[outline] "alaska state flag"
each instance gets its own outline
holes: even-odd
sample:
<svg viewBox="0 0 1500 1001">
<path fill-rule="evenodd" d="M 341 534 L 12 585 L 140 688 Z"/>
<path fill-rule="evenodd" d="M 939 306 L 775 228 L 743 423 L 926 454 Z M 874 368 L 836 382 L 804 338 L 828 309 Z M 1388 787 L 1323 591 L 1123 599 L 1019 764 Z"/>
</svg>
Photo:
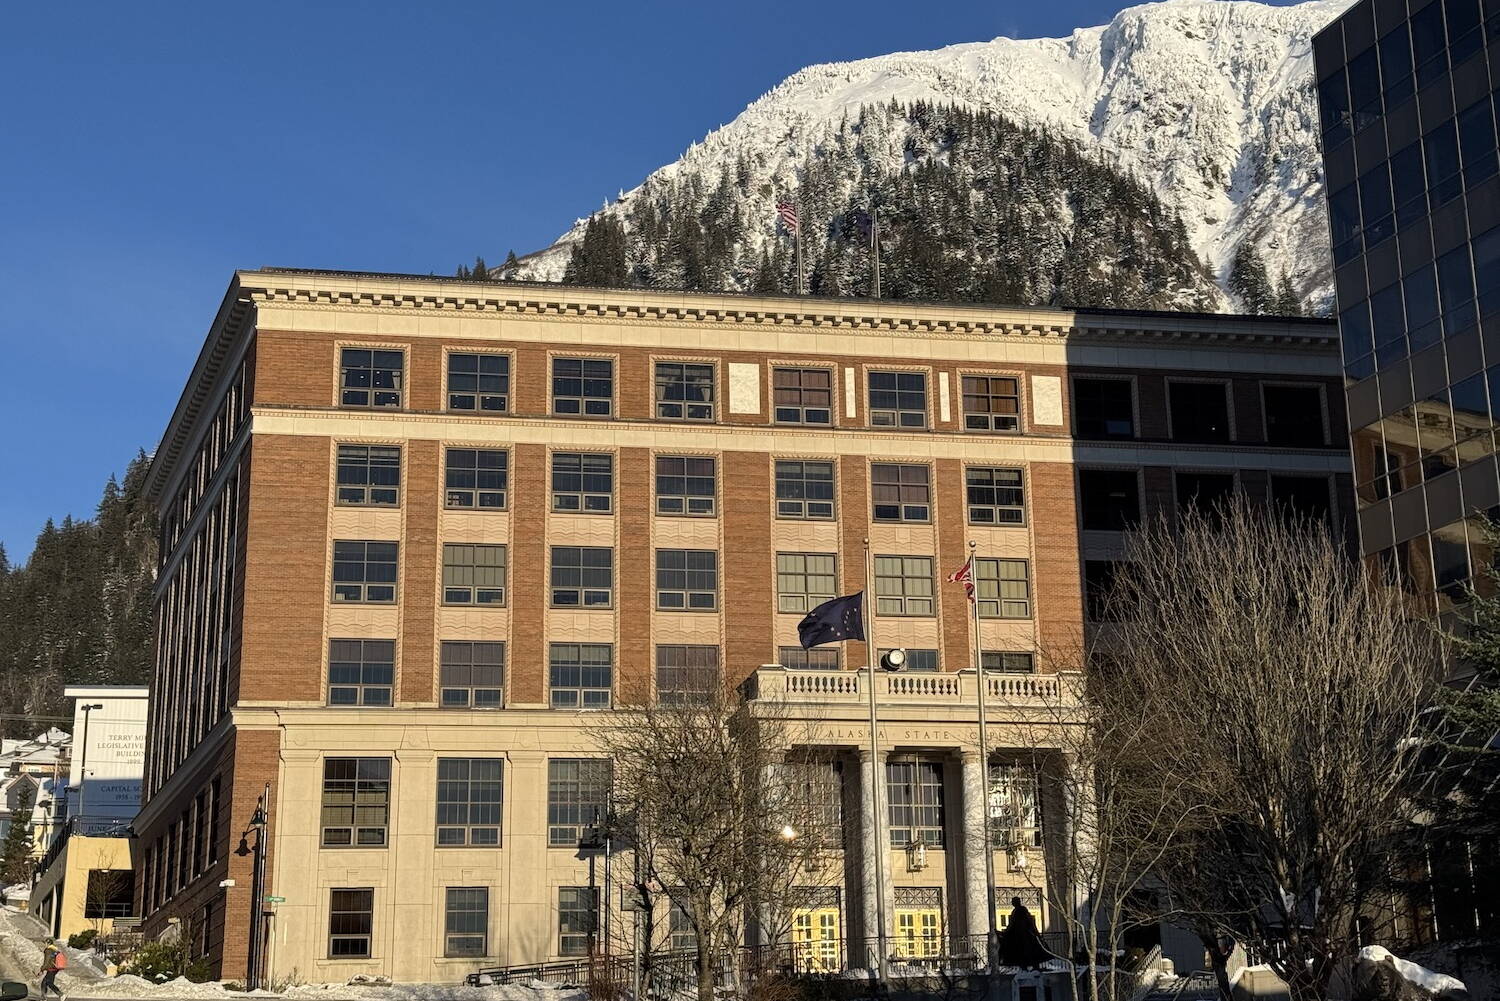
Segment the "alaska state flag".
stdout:
<svg viewBox="0 0 1500 1001">
<path fill-rule="evenodd" d="M 862 610 L 864 591 L 853 595 L 837 597 L 821 604 L 810 611 L 798 625 L 799 638 L 803 649 L 850 639 L 865 640 Z"/>
</svg>

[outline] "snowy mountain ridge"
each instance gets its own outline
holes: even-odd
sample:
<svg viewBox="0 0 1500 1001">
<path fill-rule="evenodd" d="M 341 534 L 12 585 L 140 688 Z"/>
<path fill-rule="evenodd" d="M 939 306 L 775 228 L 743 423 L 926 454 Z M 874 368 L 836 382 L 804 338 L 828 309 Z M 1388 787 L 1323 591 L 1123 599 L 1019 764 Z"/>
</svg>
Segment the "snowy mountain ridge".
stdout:
<svg viewBox="0 0 1500 1001">
<path fill-rule="evenodd" d="M 752 175 L 740 208 L 750 225 L 749 242 L 775 240 L 774 201 L 795 193 L 807 157 L 862 108 L 889 102 L 952 104 L 994 113 L 1071 139 L 1142 181 L 1183 218 L 1192 244 L 1224 286 L 1235 249 L 1247 239 L 1257 247 L 1272 277 L 1287 273 L 1310 312 L 1331 312 L 1332 294 L 1310 38 L 1351 5 L 1352 0 L 1315 0 L 1283 8 L 1242 0 L 1167 0 L 1122 10 L 1106 25 L 1075 30 L 1068 38 L 1003 39 L 807 67 L 791 76 L 649 178 L 660 185 L 699 178 L 705 186 L 747 162 Z M 581 220 L 548 249 L 523 259 L 512 277 L 558 281 L 587 220 Z M 602 210 L 625 220 L 643 188 L 638 186 Z M 883 152 L 899 168 L 901 148 Z M 1220 308 L 1236 306 L 1226 292 Z"/>
</svg>

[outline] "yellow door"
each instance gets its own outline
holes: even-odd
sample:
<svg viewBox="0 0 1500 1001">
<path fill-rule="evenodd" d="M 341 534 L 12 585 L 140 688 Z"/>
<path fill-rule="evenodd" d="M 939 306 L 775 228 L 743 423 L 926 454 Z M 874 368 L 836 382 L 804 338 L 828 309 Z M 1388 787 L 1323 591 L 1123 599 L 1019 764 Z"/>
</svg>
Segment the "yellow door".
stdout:
<svg viewBox="0 0 1500 1001">
<path fill-rule="evenodd" d="M 895 912 L 896 928 L 894 951 L 896 955 L 906 958 L 927 958 L 939 956 L 942 952 L 941 919 L 940 909 L 934 908 L 897 908 Z"/>
<path fill-rule="evenodd" d="M 794 962 L 799 972 L 837 972 L 841 967 L 839 924 L 839 911 L 835 906 L 795 910 L 793 917 L 792 935 L 794 946 Z"/>
</svg>

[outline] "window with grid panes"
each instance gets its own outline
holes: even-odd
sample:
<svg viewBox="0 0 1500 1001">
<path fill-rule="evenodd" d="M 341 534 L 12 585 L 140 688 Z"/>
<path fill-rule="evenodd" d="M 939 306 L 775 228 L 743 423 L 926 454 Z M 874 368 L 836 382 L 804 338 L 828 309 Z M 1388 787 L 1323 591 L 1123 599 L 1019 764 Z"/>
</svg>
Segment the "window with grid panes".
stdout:
<svg viewBox="0 0 1500 1001">
<path fill-rule="evenodd" d="M 606 644 L 552 643 L 549 648 L 549 678 L 550 706 L 561 709 L 603 709 L 610 707 L 612 694 L 612 645 Z"/>
<path fill-rule="evenodd" d="M 821 648 L 805 649 L 797 645 L 796 647 L 778 647 L 778 662 L 787 669 L 838 670 L 840 666 L 839 651 L 833 648 Z"/>
<path fill-rule="evenodd" d="M 563 956 L 587 956 L 593 940 L 597 908 L 597 889 L 585 887 L 559 887 L 558 930 L 559 936 L 558 955 Z"/>
<path fill-rule="evenodd" d="M 613 466 L 613 455 L 608 453 L 568 453 L 558 452 L 552 454 L 552 508 L 554 512 L 606 514 L 612 512 Z"/>
<path fill-rule="evenodd" d="M 1134 437 L 1134 415 L 1133 384 L 1128 379 L 1075 377 L 1073 381 L 1073 404 L 1075 433 L 1079 438 L 1096 439 L 1126 439 Z"/>
<path fill-rule="evenodd" d="M 870 371 L 868 375 L 869 397 L 869 423 L 876 427 L 922 428 L 927 426 L 927 386 L 925 373 Z"/>
<path fill-rule="evenodd" d="M 939 655 L 936 649 L 913 648 L 907 647 L 903 649 L 906 655 L 905 670 L 924 672 L 937 672 L 939 668 Z M 883 659 L 893 648 L 879 648 L 876 656 Z"/>
<path fill-rule="evenodd" d="M 1030 618 L 1029 565 L 1026 559 L 1013 559 L 979 558 L 975 562 L 975 584 L 980 616 L 990 618 Z"/>
<path fill-rule="evenodd" d="M 447 887 L 445 894 L 445 957 L 482 957 L 487 953 L 488 887 Z"/>
<path fill-rule="evenodd" d="M 393 603 L 396 597 L 398 542 L 358 540 L 339 540 L 334 542 L 332 600 L 338 603 Z"/>
<path fill-rule="evenodd" d="M 720 684 L 720 656 L 718 646 L 692 645 L 659 645 L 656 649 L 656 679 L 657 699 L 660 704 L 681 704 L 706 701 Z"/>
<path fill-rule="evenodd" d="M 610 760 L 606 759 L 586 758 L 555 758 L 548 761 L 548 844 L 552 847 L 576 848 L 584 835 L 584 828 L 604 821 L 611 780 Z"/>
<path fill-rule="evenodd" d="M 328 704 L 335 706 L 391 706 L 394 669 L 394 640 L 329 639 Z"/>
<path fill-rule="evenodd" d="M 443 548 L 443 600 L 445 604 L 461 604 L 503 606 L 505 602 L 507 559 L 507 547 L 502 545 L 446 543 Z"/>
<path fill-rule="evenodd" d="M 658 362 L 655 367 L 656 416 L 662 419 L 700 421 L 713 421 L 715 408 L 714 379 L 714 367 L 710 364 Z"/>
<path fill-rule="evenodd" d="M 985 671 L 1002 673 L 1027 674 L 1034 673 L 1034 656 L 1031 652 L 1017 651 L 982 651 L 982 662 Z"/>
<path fill-rule="evenodd" d="M 962 380 L 962 398 L 966 431 L 1012 432 L 1019 430 L 1019 379 L 1012 377 L 964 376 Z"/>
<path fill-rule="evenodd" d="M 339 505 L 358 506 L 397 506 L 399 502 L 401 451 L 399 447 L 349 444 L 342 444 L 338 446 L 337 467 L 337 489 L 336 500 Z"/>
<path fill-rule="evenodd" d="M 662 455 L 655 458 L 656 511 L 662 515 L 712 517 L 716 510 L 716 459 L 709 457 L 691 457 Z"/>
<path fill-rule="evenodd" d="M 501 844 L 503 805 L 503 760 L 498 758 L 439 758 L 437 762 L 436 817 L 436 844 L 440 847 L 495 847 Z"/>
<path fill-rule="evenodd" d="M 843 788 L 843 775 L 842 762 L 833 758 L 814 756 L 803 756 L 788 760 L 785 766 L 788 776 L 805 817 L 816 829 L 807 833 L 836 842 L 841 839 Z"/>
<path fill-rule="evenodd" d="M 1042 847 L 1042 831 L 1036 773 L 1031 764 L 1019 762 L 991 761 L 989 767 L 989 781 L 988 804 L 992 837 L 997 846 L 1009 846 L 1018 844 L 1031 847 Z"/>
<path fill-rule="evenodd" d="M 507 503 L 508 471 L 508 454 L 506 450 L 489 449 L 448 448 L 445 457 L 445 506 L 454 509 L 504 509 Z"/>
<path fill-rule="evenodd" d="M 551 547 L 551 604 L 558 607 L 606 608 L 612 606 L 613 549 L 599 547 Z"/>
<path fill-rule="evenodd" d="M 373 889 L 352 889 L 336 888 L 330 890 L 330 909 L 328 957 L 334 959 L 367 958 L 371 955 L 373 916 Z"/>
<path fill-rule="evenodd" d="M 554 414 L 596 417 L 608 417 L 612 415 L 614 361 L 607 359 L 554 358 L 552 362 L 552 393 Z"/>
<path fill-rule="evenodd" d="M 873 463 L 871 467 L 873 518 L 877 521 L 900 522 L 926 522 L 930 520 L 930 470 L 928 466 L 917 464 Z"/>
<path fill-rule="evenodd" d="M 496 354 L 453 353 L 448 356 L 448 409 L 456 411 L 470 411 L 488 413 L 503 413 L 507 411 L 510 391 L 510 356 Z"/>
<path fill-rule="evenodd" d="M 1140 520 L 1140 500 L 1137 470 L 1091 469 L 1079 469 L 1078 474 L 1079 496 L 1082 528 L 1086 530 L 1127 531 Z"/>
<path fill-rule="evenodd" d="M 832 599 L 836 594 L 835 554 L 800 553 L 777 553 L 777 577 L 778 611 L 785 613 L 806 613 L 819 604 Z"/>
<path fill-rule="evenodd" d="M 323 847 L 384 847 L 387 842 L 390 795 L 390 760 L 386 758 L 329 758 L 325 760 L 321 808 L 321 843 Z"/>
<path fill-rule="evenodd" d="M 697 949 L 697 936 L 695 927 L 685 905 L 679 901 L 678 896 L 670 896 L 669 921 L 669 949 L 675 952 L 689 952 Z"/>
<path fill-rule="evenodd" d="M 375 408 L 400 408 L 402 404 L 404 352 L 361 348 L 344 348 L 341 352 L 341 405 L 348 407 Z"/>
<path fill-rule="evenodd" d="M 710 611 L 717 607 L 717 552 L 712 550 L 657 549 L 656 555 L 657 608 L 665 610 Z"/>
<path fill-rule="evenodd" d="M 817 368 L 775 368 L 773 374 L 774 420 L 781 423 L 828 426 L 832 424 L 832 370 Z"/>
<path fill-rule="evenodd" d="M 775 460 L 776 509 L 778 518 L 810 520 L 827 520 L 834 518 L 834 464 L 830 461 L 788 460 Z"/>
<path fill-rule="evenodd" d="M 907 615 L 926 616 L 934 614 L 933 561 L 931 557 L 883 555 L 875 557 L 875 589 L 878 615 Z"/>
<path fill-rule="evenodd" d="M 983 467 L 967 467 L 965 475 L 969 523 L 981 525 L 1024 525 L 1025 519 L 1023 477 L 1022 470 L 1015 468 Z"/>
<path fill-rule="evenodd" d="M 505 643 L 496 641 L 442 641 L 440 656 L 440 705 L 444 708 L 498 709 L 503 706 L 504 687 Z"/>
<path fill-rule="evenodd" d="M 915 842 L 941 847 L 944 843 L 944 810 L 943 767 L 942 762 L 917 758 L 890 760 L 886 766 L 888 793 L 888 814 L 891 846 L 903 848 Z"/>
</svg>

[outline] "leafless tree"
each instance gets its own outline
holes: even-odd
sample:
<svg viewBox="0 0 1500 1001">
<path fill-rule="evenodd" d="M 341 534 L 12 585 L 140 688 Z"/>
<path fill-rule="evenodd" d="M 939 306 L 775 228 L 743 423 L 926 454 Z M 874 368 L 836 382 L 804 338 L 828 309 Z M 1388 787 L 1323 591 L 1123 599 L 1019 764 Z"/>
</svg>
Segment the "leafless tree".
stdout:
<svg viewBox="0 0 1500 1001">
<path fill-rule="evenodd" d="M 1177 815 L 1206 808 L 1212 821 L 1183 828 L 1153 863 L 1170 896 L 1200 929 L 1217 929 L 1256 949 L 1287 983 L 1294 999 L 1323 997 L 1334 969 L 1357 948 L 1356 920 L 1369 903 L 1381 864 L 1381 842 L 1399 822 L 1416 757 L 1420 718 L 1439 656 L 1433 631 L 1410 615 L 1401 594 L 1370 579 L 1321 524 L 1238 503 L 1209 512 L 1186 511 L 1175 524 L 1148 523 L 1126 540 L 1125 562 L 1108 594 L 1108 656 L 1096 659 L 1091 684 L 1106 692 L 1111 714 L 1148 722 L 1154 752 L 1134 762 L 1130 776 L 1140 796 L 1158 796 Z"/>
<path fill-rule="evenodd" d="M 667 894 L 685 913 L 696 935 L 698 993 L 701 1001 L 713 1001 L 716 973 L 726 971 L 739 976 L 740 948 L 749 919 L 774 925 L 809 888 L 827 884 L 837 870 L 826 841 L 819 837 L 821 810 L 795 775 L 786 753 L 797 745 L 795 728 L 775 704 L 757 702 L 754 713 L 736 693 L 716 687 L 621 711 L 601 739 L 613 761 L 616 810 L 629 820 L 630 836 L 637 844 L 643 884 Z"/>
</svg>

